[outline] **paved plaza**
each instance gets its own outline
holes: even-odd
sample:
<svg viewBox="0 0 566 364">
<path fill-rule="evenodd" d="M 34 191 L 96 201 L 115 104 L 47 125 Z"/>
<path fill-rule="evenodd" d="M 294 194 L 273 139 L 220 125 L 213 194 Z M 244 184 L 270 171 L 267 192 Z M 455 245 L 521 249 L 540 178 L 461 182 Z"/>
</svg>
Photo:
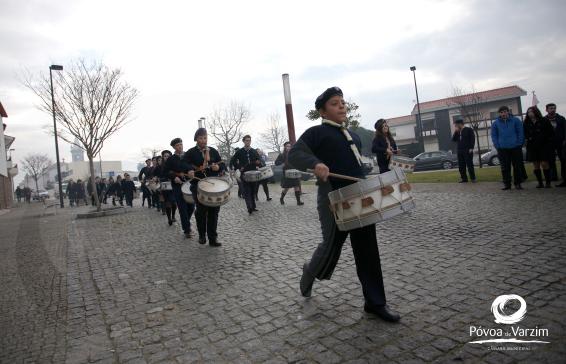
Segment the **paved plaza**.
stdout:
<svg viewBox="0 0 566 364">
<path fill-rule="evenodd" d="M 74 214 L 87 208 L 57 210 L 57 214 L 46 214 L 42 204 L 23 205 L 0 217 L 0 363 L 213 363 L 220 362 L 249 363 L 417 363 L 421 362 L 566 363 L 566 190 L 536 190 L 531 182 L 524 191 L 500 191 L 500 184 L 482 183 L 474 185 L 415 184 L 416 211 L 379 224 L 377 231 L 388 304 L 403 315 L 400 323 L 391 324 L 363 312 L 363 297 L 356 273 L 351 249 L 347 242 L 332 281 L 315 282 L 312 298 L 301 298 L 298 286 L 302 266 L 320 240 L 320 230 L 315 207 L 315 186 L 305 186 L 304 206 L 297 207 L 293 196 L 287 196 L 285 207 L 278 203 L 279 186 L 270 185 L 274 199 L 268 203 L 260 190 L 259 213 L 248 216 L 242 200 L 233 192 L 231 201 L 221 209 L 219 227 L 220 248 L 199 245 L 196 238 L 184 240 L 178 223 L 169 228 L 163 215 L 138 205 L 124 214 L 92 219 L 74 219 Z M 546 344 L 468 344 L 491 337 L 470 335 L 471 327 L 489 330 L 510 326 L 496 323 L 490 306 L 497 296 L 515 294 L 526 299 L 527 312 L 519 327 L 547 329 Z"/>
</svg>

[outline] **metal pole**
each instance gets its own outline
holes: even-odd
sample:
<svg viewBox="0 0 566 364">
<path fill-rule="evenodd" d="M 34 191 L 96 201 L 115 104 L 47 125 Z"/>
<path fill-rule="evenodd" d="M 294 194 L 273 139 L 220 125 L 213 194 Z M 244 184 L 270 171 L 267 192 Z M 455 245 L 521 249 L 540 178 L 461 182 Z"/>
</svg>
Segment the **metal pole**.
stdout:
<svg viewBox="0 0 566 364">
<path fill-rule="evenodd" d="M 415 75 L 416 67 L 412 65 L 411 70 L 413 72 L 415 89 L 416 95 L 417 104 L 418 118 L 418 123 L 420 138 L 421 143 L 423 147 L 423 152 L 424 150 L 424 142 L 423 131 L 421 115 L 419 98 L 418 94 L 418 90 L 416 80 L 416 73 Z"/>
<path fill-rule="evenodd" d="M 52 99 L 52 109 L 54 129 L 55 144 L 56 152 L 56 159 L 58 178 L 59 191 L 60 207 L 64 208 L 63 192 L 62 188 L 61 171 L 59 159 L 59 155 L 58 140 L 56 124 L 55 107 L 52 74 L 52 67 L 49 68 L 50 74 L 51 93 Z"/>
<path fill-rule="evenodd" d="M 289 74 L 282 74 L 283 82 L 284 93 L 285 103 L 285 108 L 287 120 L 287 124 L 290 143 L 294 144 L 296 142 L 293 113 L 292 107 L 290 87 L 289 80 Z"/>
</svg>

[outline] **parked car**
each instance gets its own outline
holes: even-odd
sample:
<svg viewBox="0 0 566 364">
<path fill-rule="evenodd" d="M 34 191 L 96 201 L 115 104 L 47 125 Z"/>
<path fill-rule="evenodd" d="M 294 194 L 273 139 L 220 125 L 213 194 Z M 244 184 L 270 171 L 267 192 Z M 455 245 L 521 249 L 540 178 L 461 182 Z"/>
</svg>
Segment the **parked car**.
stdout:
<svg viewBox="0 0 566 364">
<path fill-rule="evenodd" d="M 498 154 L 496 149 L 492 149 L 492 150 L 488 152 L 481 155 L 481 156 L 482 163 L 489 164 L 487 165 L 495 166 L 500 165 Z M 523 156 L 523 160 L 526 160 L 526 148 L 522 148 Z"/>
<path fill-rule="evenodd" d="M 38 191 L 33 193 L 32 196 L 33 200 L 44 200 L 49 198 L 49 193 L 45 190 L 40 190 Z"/>
<path fill-rule="evenodd" d="M 458 161 L 457 156 L 450 151 L 435 151 L 433 152 L 425 152 L 420 154 L 413 158 L 416 162 L 414 171 L 432 170 L 441 169 L 450 169 L 458 166 Z"/>
</svg>

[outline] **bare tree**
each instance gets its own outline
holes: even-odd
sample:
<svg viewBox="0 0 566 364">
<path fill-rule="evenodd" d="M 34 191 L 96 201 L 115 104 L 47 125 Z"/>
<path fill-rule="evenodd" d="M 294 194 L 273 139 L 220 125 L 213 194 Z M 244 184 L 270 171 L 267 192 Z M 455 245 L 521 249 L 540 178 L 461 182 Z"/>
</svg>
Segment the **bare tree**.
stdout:
<svg viewBox="0 0 566 364">
<path fill-rule="evenodd" d="M 224 160 L 229 160 L 233 150 L 232 146 L 241 140 L 243 135 L 242 130 L 243 125 L 251 119 L 251 112 L 249 106 L 237 101 L 233 101 L 228 104 L 222 104 L 215 107 L 212 113 L 207 120 L 206 124 L 210 128 L 209 132 L 216 141 L 219 152 Z"/>
<path fill-rule="evenodd" d="M 449 99 L 449 103 L 455 104 L 459 108 L 460 114 L 463 120 L 470 125 L 473 130 L 476 137 L 476 142 L 479 160 L 479 167 L 482 168 L 481 153 L 481 148 L 479 135 L 479 131 L 481 124 L 486 122 L 486 118 L 482 106 L 484 102 L 480 94 L 476 91 L 473 85 L 470 93 L 466 92 L 460 88 L 456 87 L 453 88 L 453 97 Z"/>
<path fill-rule="evenodd" d="M 82 59 L 73 62 L 62 72 L 53 72 L 53 79 L 56 105 L 55 111 L 60 137 L 64 140 L 85 150 L 89 161 L 91 177 L 90 181 L 99 212 L 101 208 L 94 180 L 94 159 L 100 152 L 104 142 L 130 121 L 132 107 L 139 92 L 122 79 L 123 74 L 120 69 L 112 69 L 98 61 L 90 63 Z M 37 78 L 28 76 L 24 81 L 24 85 L 34 92 L 40 99 L 39 109 L 51 115 L 52 111 L 50 80 L 48 74 L 40 74 Z"/>
<path fill-rule="evenodd" d="M 46 154 L 29 154 L 23 159 L 22 164 L 23 170 L 30 176 L 32 177 L 35 182 L 36 188 L 36 194 L 39 190 L 38 183 L 39 177 L 44 174 L 47 170 L 53 163 Z"/>
<path fill-rule="evenodd" d="M 262 139 L 262 143 L 266 148 L 276 152 L 281 153 L 282 151 L 283 145 L 288 139 L 287 130 L 281 125 L 280 121 L 280 117 L 278 113 L 274 113 L 269 116 L 269 123 L 268 128 L 266 132 L 259 134 Z"/>
<path fill-rule="evenodd" d="M 154 147 L 150 147 L 142 148 L 141 150 L 141 154 L 143 158 L 147 159 L 149 158 L 150 159 L 156 156 L 160 155 L 161 149 L 158 148 L 158 147 L 152 146 Z"/>
</svg>

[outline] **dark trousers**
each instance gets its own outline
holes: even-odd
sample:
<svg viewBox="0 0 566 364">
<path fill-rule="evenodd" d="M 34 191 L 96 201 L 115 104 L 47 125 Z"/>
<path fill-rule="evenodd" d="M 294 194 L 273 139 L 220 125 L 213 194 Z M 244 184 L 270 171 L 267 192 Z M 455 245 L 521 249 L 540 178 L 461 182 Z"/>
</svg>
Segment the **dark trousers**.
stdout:
<svg viewBox="0 0 566 364">
<path fill-rule="evenodd" d="M 129 193 L 127 192 L 123 195 L 125 196 L 126 204 L 126 205 L 131 207 L 133 206 L 132 201 L 133 203 L 133 193 Z"/>
<path fill-rule="evenodd" d="M 500 162 L 501 171 L 503 179 L 503 183 L 507 186 L 511 186 L 511 166 L 513 169 L 513 184 L 518 185 L 523 181 L 524 177 L 523 172 L 523 167 L 522 151 L 521 147 L 516 148 L 504 149 L 505 148 L 498 149 L 498 155 Z"/>
<path fill-rule="evenodd" d="M 263 190 L 266 196 L 266 198 L 269 198 L 269 195 L 268 180 L 266 179 L 256 183 L 255 190 L 255 198 L 258 199 L 258 195 L 260 184 L 263 188 Z"/>
<path fill-rule="evenodd" d="M 255 188 L 256 182 L 250 182 L 242 181 L 243 193 L 246 204 L 248 211 L 256 208 L 255 197 Z"/>
<path fill-rule="evenodd" d="M 212 207 L 201 204 L 197 199 L 196 205 L 196 209 L 195 216 L 197 222 L 197 226 L 199 237 L 203 237 L 207 236 L 210 241 L 217 241 L 217 226 L 220 207 Z"/>
<path fill-rule="evenodd" d="M 550 166 L 551 173 L 551 177 L 554 181 L 558 179 L 558 174 L 556 162 L 556 154 L 560 160 L 561 172 L 560 174 L 563 181 L 566 181 L 566 159 L 562 157 L 562 151 L 563 146 L 559 146 L 555 148 L 555 153 L 552 157 L 549 164 Z"/>
<path fill-rule="evenodd" d="M 357 274 L 361 284 L 365 300 L 369 305 L 376 306 L 386 305 L 386 301 L 376 235 L 375 224 L 345 232 L 338 230 L 332 213 L 329 208 L 328 194 L 331 190 L 329 183 L 319 184 L 317 207 L 322 230 L 323 241 L 318 246 L 314 252 L 307 268 L 309 272 L 320 280 L 325 279 L 330 279 L 339 259 L 344 242 L 349 234 L 356 265 Z"/>
<path fill-rule="evenodd" d="M 190 220 L 194 211 L 195 205 L 193 204 L 189 204 L 184 200 L 180 185 L 174 184 L 173 188 L 173 192 L 176 204 L 177 205 L 181 221 L 182 228 L 185 233 L 189 233 L 191 229 L 189 228 L 191 227 Z"/>
<path fill-rule="evenodd" d="M 147 199 L 148 203 L 148 207 L 152 207 L 151 195 L 151 191 L 148 189 L 146 185 L 142 185 L 141 189 L 142 191 L 142 206 L 143 206 L 146 199 Z"/>
<path fill-rule="evenodd" d="M 474 167 L 473 162 L 473 153 L 469 153 L 468 151 L 458 151 L 457 153 L 459 169 L 460 174 L 463 181 L 468 181 L 468 178 L 466 174 L 466 167 L 471 180 L 475 180 L 476 179 Z"/>
</svg>

